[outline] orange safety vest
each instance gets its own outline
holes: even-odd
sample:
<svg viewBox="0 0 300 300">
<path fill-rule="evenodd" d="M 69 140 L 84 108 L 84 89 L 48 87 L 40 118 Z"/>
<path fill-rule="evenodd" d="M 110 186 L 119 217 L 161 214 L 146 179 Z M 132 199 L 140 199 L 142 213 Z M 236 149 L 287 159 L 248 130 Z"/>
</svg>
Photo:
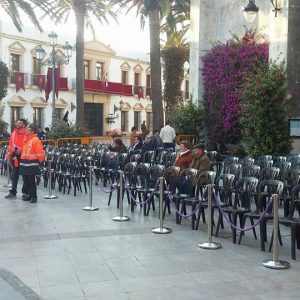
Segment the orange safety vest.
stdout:
<svg viewBox="0 0 300 300">
<path fill-rule="evenodd" d="M 9 144 L 9 149 L 7 154 L 6 157 L 8 159 L 12 158 L 12 159 L 16 168 L 17 167 L 19 166 L 19 161 L 16 156 L 13 156 L 16 146 L 21 152 L 23 146 L 26 130 L 26 128 L 24 128 L 20 131 L 22 132 L 20 134 L 17 128 L 11 133 Z"/>
<path fill-rule="evenodd" d="M 38 165 L 45 160 L 45 152 L 42 144 L 38 137 L 34 134 L 25 137 L 20 161 L 20 166 L 29 170 L 30 168 L 37 169 L 35 168 L 40 166 Z"/>
</svg>

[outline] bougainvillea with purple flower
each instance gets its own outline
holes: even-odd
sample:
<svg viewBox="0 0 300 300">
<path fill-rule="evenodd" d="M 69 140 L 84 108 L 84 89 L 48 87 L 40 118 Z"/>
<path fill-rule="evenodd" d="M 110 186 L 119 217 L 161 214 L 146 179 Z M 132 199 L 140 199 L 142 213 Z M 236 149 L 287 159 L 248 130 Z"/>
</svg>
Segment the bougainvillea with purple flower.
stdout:
<svg viewBox="0 0 300 300">
<path fill-rule="evenodd" d="M 257 43 L 255 40 L 255 32 L 248 32 L 241 40 L 235 39 L 231 40 L 224 44 L 219 44 L 214 47 L 202 58 L 204 65 L 202 72 L 204 83 L 205 92 L 204 96 L 204 100 L 206 111 L 206 121 L 208 128 L 208 135 L 212 143 L 235 143 L 241 140 L 241 136 L 240 117 L 241 109 L 239 93 L 239 89 L 244 82 L 245 74 L 249 72 L 254 72 L 258 65 L 267 63 L 269 46 L 267 42 Z"/>
</svg>

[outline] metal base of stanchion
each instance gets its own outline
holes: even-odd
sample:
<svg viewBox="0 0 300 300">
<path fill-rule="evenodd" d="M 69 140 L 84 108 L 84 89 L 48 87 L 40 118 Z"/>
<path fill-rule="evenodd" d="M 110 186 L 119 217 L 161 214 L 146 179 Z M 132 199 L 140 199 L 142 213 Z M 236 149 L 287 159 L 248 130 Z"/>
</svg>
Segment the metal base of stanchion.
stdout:
<svg viewBox="0 0 300 300">
<path fill-rule="evenodd" d="M 205 243 L 199 244 L 198 243 L 198 247 L 203 249 L 214 250 L 222 248 L 222 245 L 220 243 L 210 242 L 212 243 L 206 242 Z"/>
<path fill-rule="evenodd" d="M 58 198 L 58 196 L 52 195 L 46 195 L 45 197 L 44 195 L 44 199 L 54 199 Z"/>
<path fill-rule="evenodd" d="M 12 188 L 12 185 L 10 184 L 6 184 L 1 187 L 3 188 Z"/>
<path fill-rule="evenodd" d="M 265 268 L 274 269 L 279 269 L 277 270 L 286 269 L 290 268 L 290 263 L 286 261 L 278 260 L 280 261 L 275 261 L 268 259 L 269 260 L 264 260 L 262 264 Z"/>
<path fill-rule="evenodd" d="M 172 232 L 172 229 L 164 227 L 162 228 L 159 227 L 157 228 L 152 229 L 152 233 L 159 234 L 167 234 Z"/>
<path fill-rule="evenodd" d="M 82 210 L 89 211 L 95 211 L 100 209 L 97 207 L 91 206 L 87 206 L 81 209 L 84 209 Z"/>
<path fill-rule="evenodd" d="M 130 219 L 130 217 L 126 216 L 116 216 L 111 219 L 114 221 L 121 222 L 125 221 L 129 221 Z"/>
</svg>

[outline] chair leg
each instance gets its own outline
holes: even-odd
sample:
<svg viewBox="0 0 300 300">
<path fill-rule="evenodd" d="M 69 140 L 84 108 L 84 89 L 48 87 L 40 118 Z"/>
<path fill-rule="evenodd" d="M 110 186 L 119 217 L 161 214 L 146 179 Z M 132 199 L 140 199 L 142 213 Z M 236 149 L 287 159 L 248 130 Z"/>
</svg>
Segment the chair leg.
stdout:
<svg viewBox="0 0 300 300">
<path fill-rule="evenodd" d="M 291 224 L 291 258 L 294 260 L 296 260 L 296 226 L 293 224 Z"/>
<path fill-rule="evenodd" d="M 245 214 L 242 219 L 241 225 L 240 223 L 241 228 L 244 228 L 246 221 L 247 216 Z M 240 231 L 239 239 L 238 244 L 239 246 L 241 243 L 242 237 L 244 234 L 244 232 L 242 231 Z"/>
<path fill-rule="evenodd" d="M 232 240 L 235 245 L 236 243 L 236 230 L 233 226 L 232 228 Z M 232 216 L 232 223 L 235 225 L 237 225 L 237 219 L 238 215 L 235 213 L 233 213 Z"/>
<path fill-rule="evenodd" d="M 260 224 L 260 237 L 261 251 L 265 252 L 265 244 L 266 238 L 265 234 L 266 230 L 266 223 L 264 219 L 263 218 Z"/>
<path fill-rule="evenodd" d="M 221 214 L 219 214 L 218 220 L 215 233 L 215 237 L 218 237 L 219 230 L 221 223 Z"/>
<path fill-rule="evenodd" d="M 253 234 L 255 239 L 257 239 L 257 237 L 255 227 L 252 228 Z M 250 223 L 252 227 L 254 225 L 254 221 L 251 217 L 250 219 Z"/>
</svg>

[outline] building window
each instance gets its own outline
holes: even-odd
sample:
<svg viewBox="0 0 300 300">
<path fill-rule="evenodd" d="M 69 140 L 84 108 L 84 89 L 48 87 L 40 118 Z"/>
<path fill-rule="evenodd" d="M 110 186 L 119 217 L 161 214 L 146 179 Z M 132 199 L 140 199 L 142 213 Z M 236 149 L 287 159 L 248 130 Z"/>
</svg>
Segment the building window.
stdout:
<svg viewBox="0 0 300 300">
<path fill-rule="evenodd" d="M 20 71 L 20 55 L 11 53 L 10 55 L 11 61 L 11 70 L 14 71 Z"/>
<path fill-rule="evenodd" d="M 42 64 L 41 60 L 39 60 L 35 57 L 33 57 L 33 74 L 34 74 L 38 75 L 42 73 Z"/>
<path fill-rule="evenodd" d="M 19 107 L 11 107 L 11 129 L 15 128 L 17 122 L 21 117 L 21 108 Z"/>
<path fill-rule="evenodd" d="M 33 124 L 35 124 L 37 126 L 42 127 L 42 108 L 33 108 Z"/>
<path fill-rule="evenodd" d="M 84 79 L 90 79 L 90 61 L 88 60 L 84 60 Z"/>
<path fill-rule="evenodd" d="M 151 112 L 147 112 L 146 115 L 146 124 L 147 128 L 149 131 L 153 131 L 153 113 Z"/>
<path fill-rule="evenodd" d="M 134 84 L 135 86 L 139 86 L 140 84 L 140 73 L 134 73 Z"/>
<path fill-rule="evenodd" d="M 121 111 L 121 131 L 128 131 L 128 112 L 126 111 Z"/>
<path fill-rule="evenodd" d="M 138 131 L 140 130 L 141 120 L 141 112 L 139 111 L 134 111 L 134 126 L 136 127 Z"/>
<path fill-rule="evenodd" d="M 56 108 L 56 116 L 57 120 L 62 120 L 64 115 L 63 116 L 64 109 L 62 108 Z"/>
<path fill-rule="evenodd" d="M 122 84 L 128 84 L 128 71 L 122 71 Z"/>
<path fill-rule="evenodd" d="M 102 80 L 104 76 L 104 63 L 102 62 L 96 62 L 96 80 Z"/>
</svg>

